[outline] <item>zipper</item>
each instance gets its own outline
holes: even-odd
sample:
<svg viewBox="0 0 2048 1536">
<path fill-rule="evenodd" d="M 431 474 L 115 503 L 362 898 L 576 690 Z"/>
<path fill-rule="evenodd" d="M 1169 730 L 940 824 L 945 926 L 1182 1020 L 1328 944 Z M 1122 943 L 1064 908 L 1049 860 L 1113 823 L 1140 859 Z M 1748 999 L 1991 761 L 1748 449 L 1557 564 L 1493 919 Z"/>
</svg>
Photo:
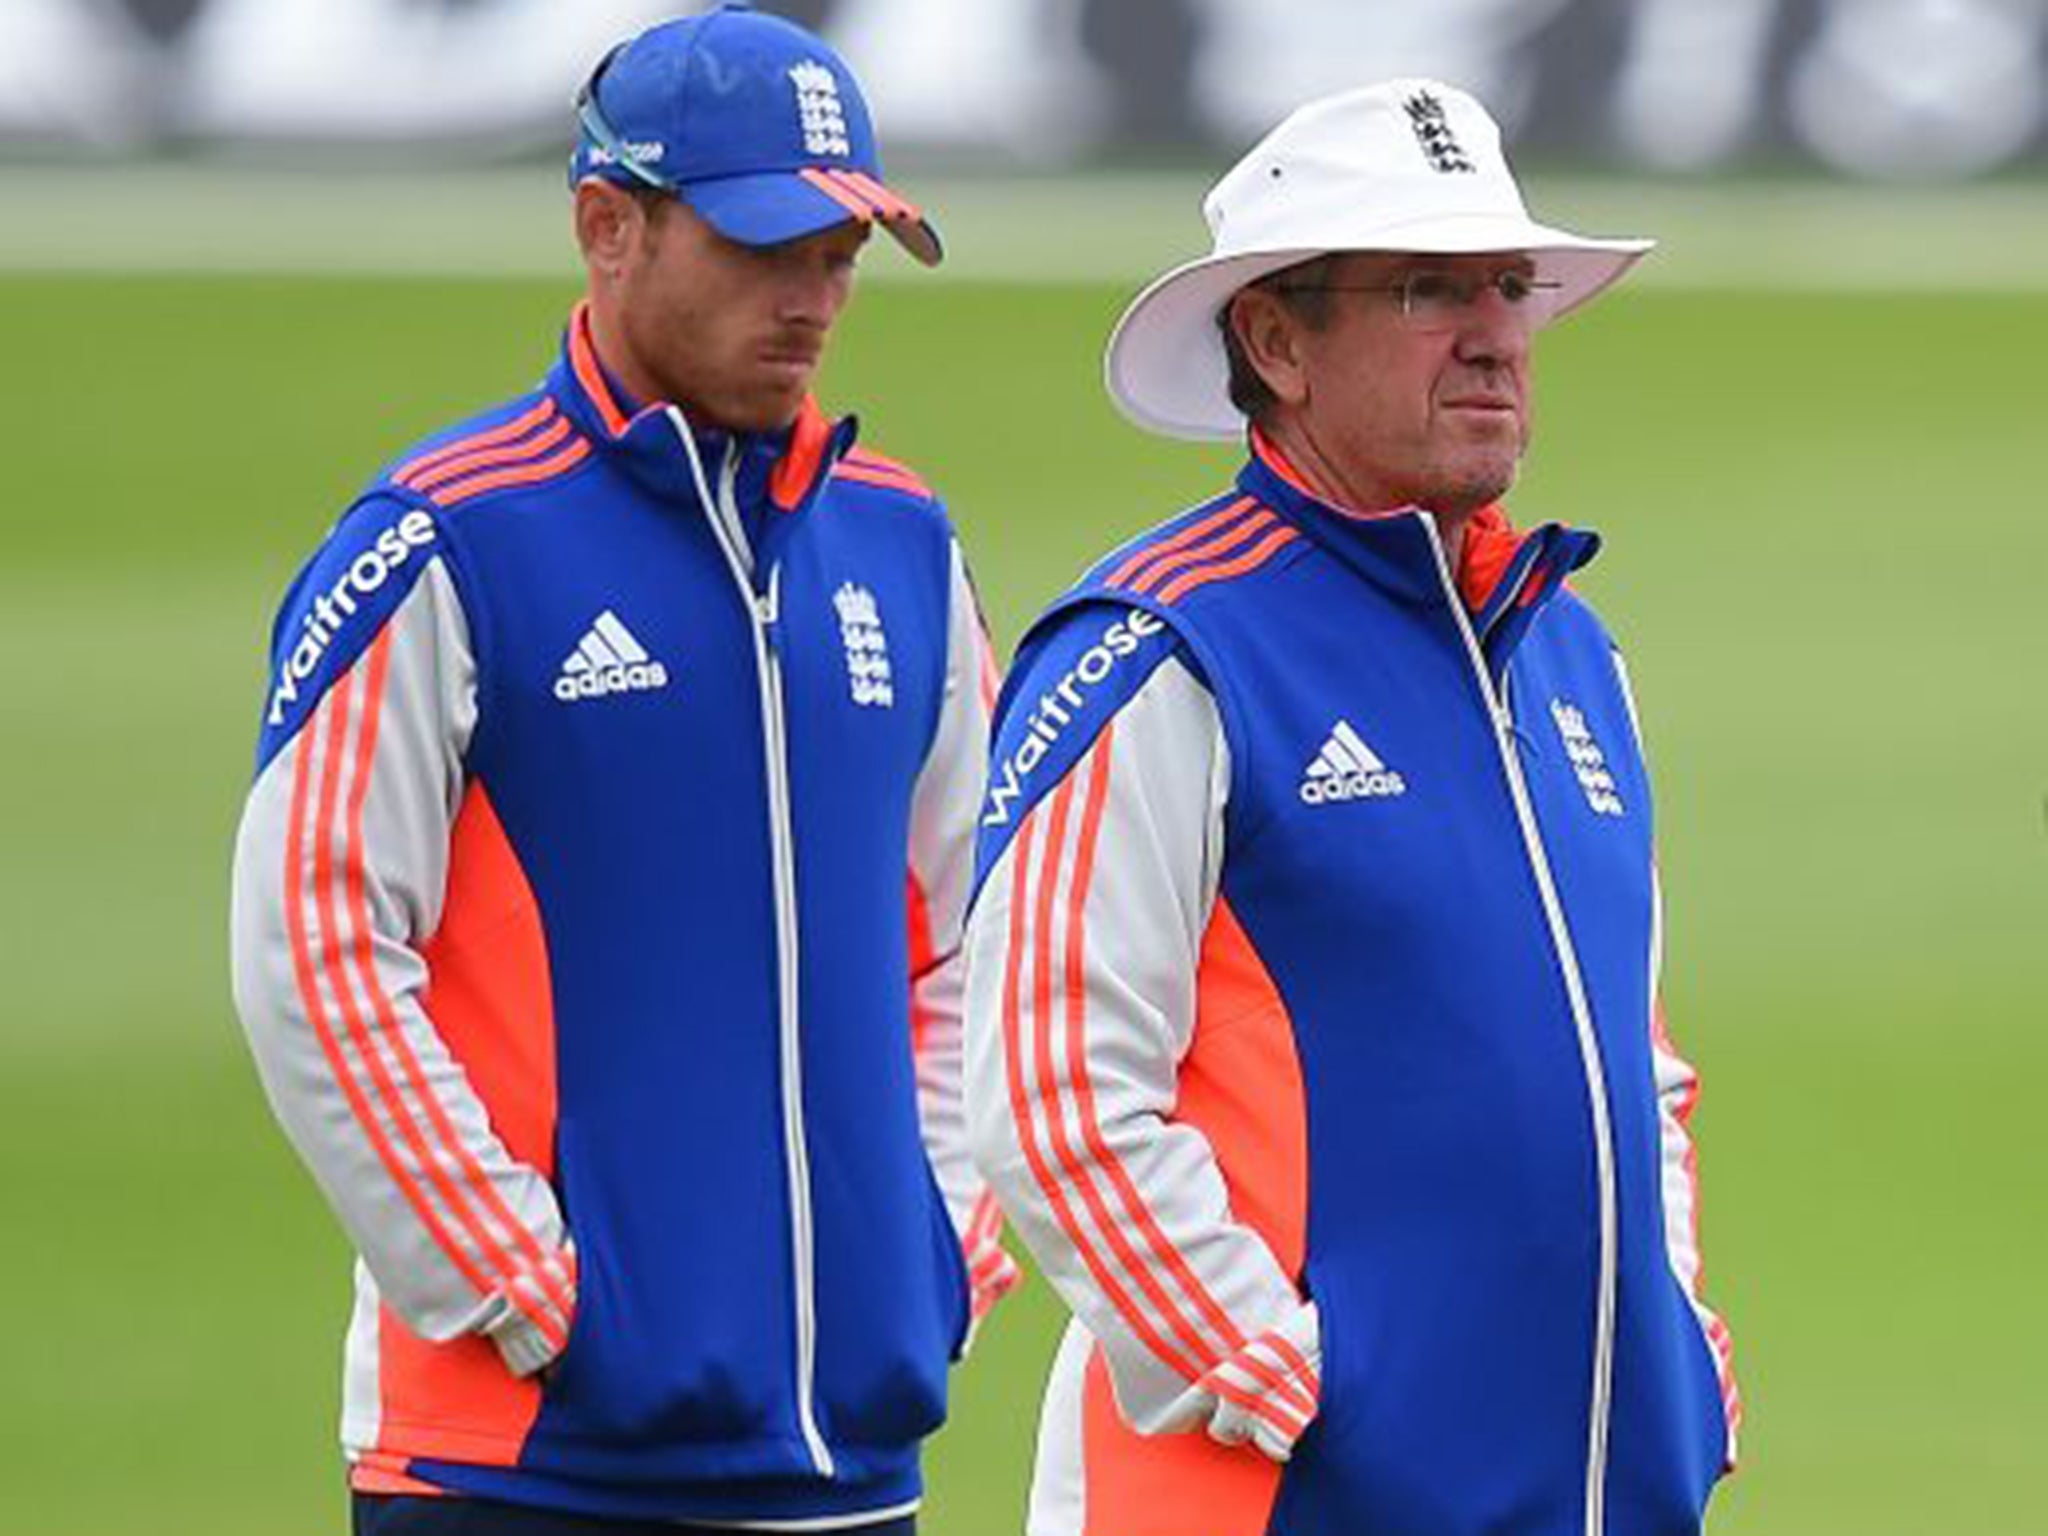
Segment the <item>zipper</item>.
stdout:
<svg viewBox="0 0 2048 1536">
<path fill-rule="evenodd" d="M 786 718 L 779 636 L 779 565 L 771 565 L 761 585 L 734 498 L 738 456 L 729 448 L 720 472 L 717 497 L 711 495 L 687 422 L 673 406 L 668 414 L 684 445 L 698 493 L 748 613 L 757 669 L 769 807 L 772 883 L 776 918 L 777 992 L 785 1165 L 790 1208 L 797 1406 L 800 1429 L 814 1469 L 822 1478 L 835 1476 L 834 1460 L 817 1425 L 814 1400 L 816 1357 L 815 1259 L 809 1159 L 804 1127 L 796 883 Z"/>
<path fill-rule="evenodd" d="M 1593 1126 L 1600 1227 L 1600 1254 L 1586 1476 L 1586 1536 L 1603 1536 L 1605 1479 L 1610 1428 L 1617 1285 L 1617 1204 L 1613 1136 L 1605 1075 L 1579 966 L 1515 746 L 1515 724 L 1507 699 L 1506 667 L 1497 688 L 1456 587 L 1432 516 L 1418 514 L 1426 531 L 1444 591 L 1481 690 L 1572 1009 Z"/>
</svg>

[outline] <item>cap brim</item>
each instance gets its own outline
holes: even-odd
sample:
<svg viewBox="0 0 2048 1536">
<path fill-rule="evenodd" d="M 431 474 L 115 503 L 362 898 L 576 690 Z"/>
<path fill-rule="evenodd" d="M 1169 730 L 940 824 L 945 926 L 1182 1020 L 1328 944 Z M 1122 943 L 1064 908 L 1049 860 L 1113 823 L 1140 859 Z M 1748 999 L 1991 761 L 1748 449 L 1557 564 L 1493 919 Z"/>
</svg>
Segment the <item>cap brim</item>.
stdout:
<svg viewBox="0 0 2048 1536">
<path fill-rule="evenodd" d="M 914 258 L 926 266 L 937 266 L 944 256 L 937 230 L 917 206 L 874 179 L 856 171 L 807 168 L 694 181 L 679 188 L 681 198 L 727 239 L 760 247 L 799 239 L 850 220 L 879 224 Z"/>
<path fill-rule="evenodd" d="M 1176 438 L 1233 439 L 1245 432 L 1246 420 L 1228 398 L 1227 366 L 1216 317 L 1233 294 L 1258 278 L 1336 250 L 1453 255 L 1527 251 L 1535 260 L 1538 279 L 1560 285 L 1542 317 L 1545 324 L 1585 304 L 1621 278 L 1655 244 L 1654 240 L 1589 238 L 1527 221 L 1489 216 L 1460 216 L 1376 229 L 1353 242 L 1206 257 L 1176 267 L 1152 282 L 1129 304 L 1111 336 L 1105 354 L 1105 383 L 1118 408 L 1140 428 Z"/>
</svg>

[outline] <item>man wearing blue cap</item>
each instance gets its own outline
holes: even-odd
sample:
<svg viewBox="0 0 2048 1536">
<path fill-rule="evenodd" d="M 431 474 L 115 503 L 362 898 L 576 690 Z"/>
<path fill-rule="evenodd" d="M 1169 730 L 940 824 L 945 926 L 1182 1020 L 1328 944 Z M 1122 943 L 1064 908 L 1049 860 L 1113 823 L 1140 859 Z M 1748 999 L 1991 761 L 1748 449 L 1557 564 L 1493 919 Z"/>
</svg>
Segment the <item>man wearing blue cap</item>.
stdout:
<svg viewBox="0 0 2048 1536">
<path fill-rule="evenodd" d="M 920 479 L 821 414 L 808 390 L 874 223 L 928 265 L 941 255 L 931 224 L 883 181 L 865 103 L 843 60 L 798 26 L 730 5 L 642 33 L 604 59 L 576 100 L 575 226 L 590 278 L 556 365 L 538 389 L 415 446 L 376 476 L 289 591 L 273 637 L 273 676 L 235 861 L 235 995 L 273 1107 L 359 1250 L 342 1419 L 358 1532 L 610 1532 L 667 1528 L 909 1531 L 919 1496 L 918 1445 L 944 1418 L 946 1374 L 976 1321 L 1016 1276 L 963 1141 L 959 948 L 995 674 L 946 514 Z"/>
</svg>

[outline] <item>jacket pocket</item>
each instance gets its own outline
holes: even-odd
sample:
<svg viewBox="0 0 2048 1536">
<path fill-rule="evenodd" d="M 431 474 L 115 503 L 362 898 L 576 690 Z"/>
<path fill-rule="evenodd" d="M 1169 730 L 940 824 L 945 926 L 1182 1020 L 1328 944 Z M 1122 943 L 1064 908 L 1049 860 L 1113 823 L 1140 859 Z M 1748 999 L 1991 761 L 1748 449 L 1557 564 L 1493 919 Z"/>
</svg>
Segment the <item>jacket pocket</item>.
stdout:
<svg viewBox="0 0 2048 1536">
<path fill-rule="evenodd" d="M 579 1296 L 567 1343 L 548 1379 L 542 1429 L 561 1442 L 658 1450 L 789 1438 L 791 1362 L 787 1279 L 775 1265 L 781 1258 L 779 1213 L 757 1218 L 775 1228 L 770 1236 L 749 1235 L 728 1183 L 706 1180 L 672 1185 L 631 1166 L 616 1149 L 565 1116 L 558 1133 L 565 1211 L 579 1249 Z"/>
</svg>

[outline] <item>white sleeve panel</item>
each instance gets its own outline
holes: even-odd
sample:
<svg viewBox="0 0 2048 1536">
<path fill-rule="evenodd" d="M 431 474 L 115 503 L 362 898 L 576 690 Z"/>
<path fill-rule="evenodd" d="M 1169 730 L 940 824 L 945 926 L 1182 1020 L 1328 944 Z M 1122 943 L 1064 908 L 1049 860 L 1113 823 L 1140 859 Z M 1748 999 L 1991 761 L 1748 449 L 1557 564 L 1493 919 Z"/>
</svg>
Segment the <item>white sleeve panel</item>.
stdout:
<svg viewBox="0 0 2048 1536">
<path fill-rule="evenodd" d="M 1725 1322 L 1706 1305 L 1699 1233 L 1699 1188 L 1696 1150 L 1689 1126 L 1699 1098 L 1699 1078 L 1693 1067 L 1679 1054 L 1668 1032 L 1661 1001 L 1663 923 L 1661 886 L 1653 870 L 1650 978 L 1652 1061 L 1659 1120 L 1662 1200 L 1667 1254 L 1673 1272 L 1690 1301 L 1714 1358 L 1728 1431 L 1725 1461 L 1731 1468 L 1737 1460 L 1737 1436 L 1742 1415 L 1740 1390 L 1733 1373 L 1733 1339 Z"/>
<path fill-rule="evenodd" d="M 246 803 L 235 854 L 232 931 L 235 996 L 271 1105 L 393 1307 L 418 1335 L 439 1341 L 469 1331 L 489 1333 L 514 1371 L 535 1370 L 560 1350 L 574 1306 L 574 1268 L 553 1190 L 536 1170 L 512 1158 L 493 1130 L 486 1109 L 420 1003 L 429 977 L 419 948 L 440 924 L 453 820 L 463 791 L 461 760 L 477 713 L 475 664 L 459 599 L 441 561 L 434 560 L 362 655 L 262 770 Z"/>
<path fill-rule="evenodd" d="M 1217 888 L 1228 777 L 1227 747 L 1212 696 L 1177 658 L 1154 670 L 1055 789 L 1046 789 L 986 877 L 969 926 L 968 1097 L 977 1158 L 1045 1273 L 1106 1351 L 1119 1404 L 1133 1426 L 1148 1433 L 1204 1426 L 1221 1438 L 1248 1438 L 1247 1415 L 1272 1427 L 1260 1447 L 1279 1457 L 1315 1412 L 1315 1318 L 1261 1235 L 1235 1218 L 1211 1145 L 1196 1128 L 1174 1121 L 1179 1069 L 1193 1042 L 1199 953 Z"/>
<path fill-rule="evenodd" d="M 1002 1217 L 969 1153 L 962 1084 L 964 976 L 962 924 L 972 882 L 976 823 L 985 787 L 996 670 L 985 627 L 957 543 L 951 551 L 947 665 L 940 720 L 912 800 L 909 859 L 913 1016 L 920 1120 L 928 1157 L 963 1247 L 976 1322 L 1020 1279 L 1016 1265 L 1001 1246 Z"/>
<path fill-rule="evenodd" d="M 1720 1386 L 1727 1429 L 1726 1466 L 1735 1466 L 1743 1404 L 1734 1372 L 1732 1335 L 1723 1319 L 1706 1305 L 1699 1233 L 1699 1187 L 1696 1150 L 1689 1125 L 1699 1098 L 1699 1078 L 1692 1065 L 1679 1054 L 1669 1034 L 1662 1003 L 1664 917 L 1661 881 L 1653 862 L 1649 989 L 1653 1081 L 1657 1100 L 1660 1146 L 1660 1179 L 1667 1255 L 1672 1270 L 1690 1301 L 1713 1356 Z M 1625 660 L 1618 647 L 1609 652 L 1640 757 L 1647 757 L 1641 717 Z"/>
<path fill-rule="evenodd" d="M 917 1078 L 920 1113 L 928 1151 L 957 1230 L 966 1235 L 983 1186 L 968 1154 L 961 1092 L 962 920 L 972 878 L 975 826 L 985 786 L 992 698 L 985 683 L 991 669 L 985 632 L 957 546 L 952 550 L 946 679 L 938 728 L 913 792 L 908 870 L 913 889 L 911 921 L 923 930 L 912 932 L 912 1006 L 917 1025 Z"/>
</svg>

